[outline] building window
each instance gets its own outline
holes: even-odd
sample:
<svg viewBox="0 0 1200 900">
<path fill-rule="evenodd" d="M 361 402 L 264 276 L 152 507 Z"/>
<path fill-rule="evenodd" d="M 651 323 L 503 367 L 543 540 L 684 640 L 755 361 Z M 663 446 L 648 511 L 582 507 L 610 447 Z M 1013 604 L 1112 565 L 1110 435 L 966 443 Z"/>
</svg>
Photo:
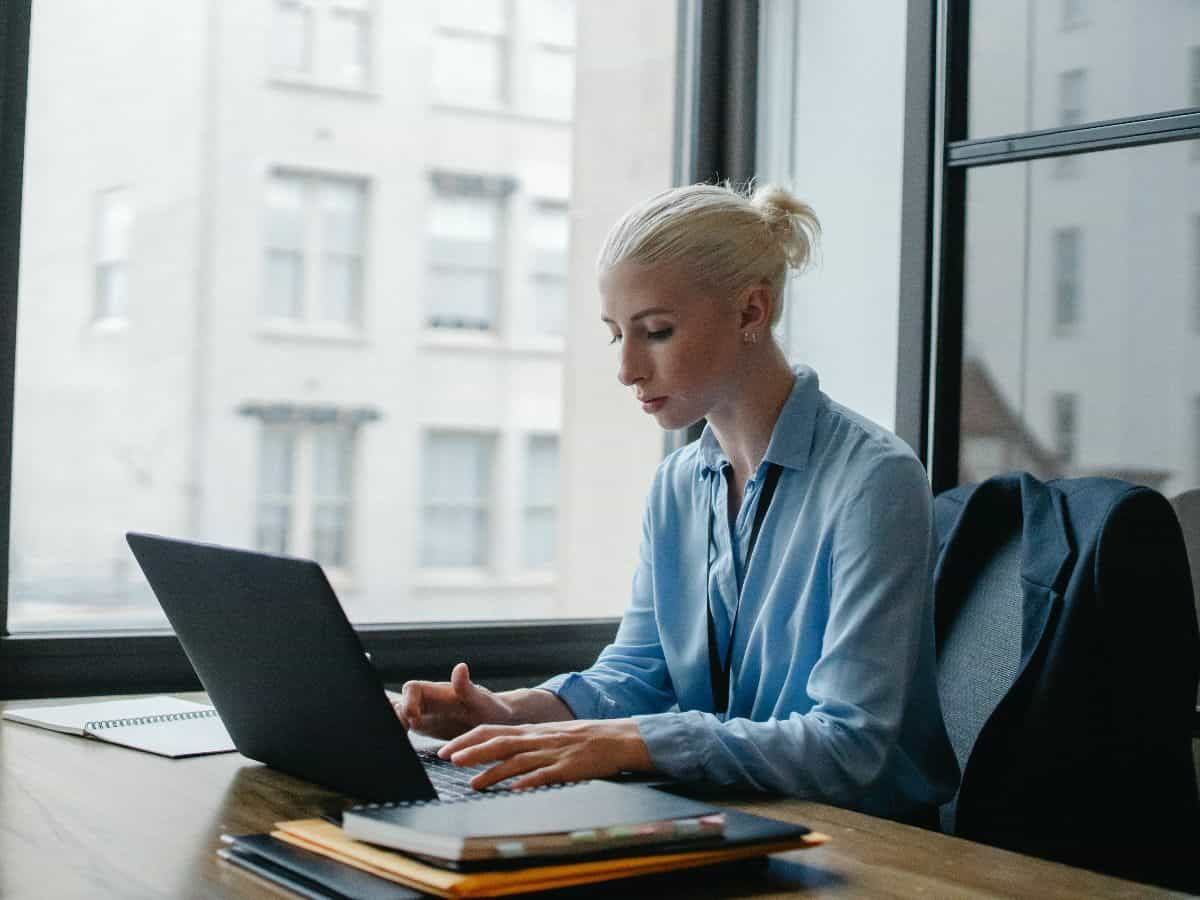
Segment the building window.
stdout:
<svg viewBox="0 0 1200 900">
<path fill-rule="evenodd" d="M 264 319 L 348 325 L 358 325 L 361 317 L 365 219 L 365 182 L 277 171 L 271 176 L 267 191 L 264 286 L 259 311 Z"/>
<path fill-rule="evenodd" d="M 559 336 L 564 335 L 568 285 L 567 280 L 569 225 L 567 204 L 555 201 L 537 201 L 532 206 L 529 222 L 529 290 L 533 332 L 544 335 Z"/>
<path fill-rule="evenodd" d="M 97 195 L 95 208 L 94 319 L 97 323 L 124 321 L 128 314 L 129 288 L 129 248 L 133 219 L 131 192 L 123 187 L 101 192 Z"/>
<path fill-rule="evenodd" d="M 1062 30 L 1070 30 L 1081 27 L 1087 24 L 1087 0 L 1062 0 Z"/>
<path fill-rule="evenodd" d="M 1188 104 L 1192 107 L 1200 108 L 1200 46 L 1192 46 L 1189 52 L 1189 77 Z M 1192 160 L 1200 160 L 1200 138 L 1188 142 Z"/>
<path fill-rule="evenodd" d="M 352 474 L 355 431 L 352 426 L 340 423 L 318 424 L 264 422 L 261 429 L 258 467 L 255 545 L 263 551 L 312 558 L 331 569 L 347 569 L 350 561 L 350 527 L 352 508 Z"/>
<path fill-rule="evenodd" d="M 427 308 L 427 324 L 433 328 L 488 330 L 496 329 L 502 291 L 505 224 L 508 198 L 514 183 L 505 179 L 434 174 L 429 221 L 429 274 Z"/>
<path fill-rule="evenodd" d="M 502 106 L 510 103 L 510 25 L 509 0 L 442 0 L 437 5 L 438 17 L 435 41 L 434 80 L 436 97 L 442 102 L 488 106 Z"/>
<path fill-rule="evenodd" d="M 286 78 L 298 78 L 336 87 L 363 88 L 368 83 L 371 12 L 369 0 L 276 0 L 272 36 L 272 61 L 274 72 Z"/>
<path fill-rule="evenodd" d="M 1053 237 L 1054 269 L 1054 333 L 1060 335 L 1074 333 L 1080 318 L 1081 292 L 1081 230 L 1077 227 L 1055 229 Z"/>
<path fill-rule="evenodd" d="M 1192 327 L 1195 332 L 1200 333 L 1200 214 L 1192 215 L 1191 254 L 1192 258 L 1191 299 Z"/>
<path fill-rule="evenodd" d="M 275 69 L 281 72 L 296 74 L 310 74 L 312 70 L 313 21 L 311 8 L 305 0 L 276 0 L 272 33 L 273 64 Z"/>
<path fill-rule="evenodd" d="M 1055 393 L 1052 398 L 1053 433 L 1054 449 L 1059 460 L 1063 463 L 1072 463 L 1076 460 L 1078 429 L 1078 395 L 1070 393 Z"/>
<path fill-rule="evenodd" d="M 420 565 L 430 568 L 482 568 L 489 563 L 493 472 L 496 440 L 493 434 L 467 432 L 431 431 L 426 434 L 423 450 L 422 507 Z"/>
<path fill-rule="evenodd" d="M 1059 80 L 1059 125 L 1063 127 L 1075 126 L 1083 123 L 1086 117 L 1085 98 L 1087 75 L 1085 69 L 1076 69 L 1061 73 Z M 1065 178 L 1074 177 L 1079 174 L 1081 159 L 1077 156 L 1062 156 L 1055 160 L 1055 176 Z"/>
<path fill-rule="evenodd" d="M 525 483 L 523 519 L 523 562 L 527 568 L 548 568 L 553 566 L 556 557 L 557 509 L 559 466 L 559 441 L 556 435 L 538 435 L 529 437 L 526 448 Z"/>
</svg>

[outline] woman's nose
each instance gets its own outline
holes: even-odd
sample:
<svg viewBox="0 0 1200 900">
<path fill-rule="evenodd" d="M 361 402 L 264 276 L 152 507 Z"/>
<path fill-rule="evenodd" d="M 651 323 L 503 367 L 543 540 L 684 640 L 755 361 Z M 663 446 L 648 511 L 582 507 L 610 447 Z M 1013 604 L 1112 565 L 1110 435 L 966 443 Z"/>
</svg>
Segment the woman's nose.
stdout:
<svg viewBox="0 0 1200 900">
<path fill-rule="evenodd" d="M 644 377 L 639 356 L 629 343 L 623 342 L 621 346 L 617 376 L 620 383 L 625 386 L 632 386 Z"/>
</svg>

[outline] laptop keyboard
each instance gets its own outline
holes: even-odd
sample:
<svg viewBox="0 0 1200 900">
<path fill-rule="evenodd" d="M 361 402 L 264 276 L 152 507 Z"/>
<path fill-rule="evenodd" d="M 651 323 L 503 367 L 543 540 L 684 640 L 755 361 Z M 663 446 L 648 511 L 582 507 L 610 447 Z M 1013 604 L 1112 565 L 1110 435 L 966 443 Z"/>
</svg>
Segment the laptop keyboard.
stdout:
<svg viewBox="0 0 1200 900">
<path fill-rule="evenodd" d="M 419 756 L 426 772 L 438 795 L 439 800 L 445 802 L 479 796 L 481 792 L 471 787 L 469 783 L 474 776 L 487 770 L 487 766 L 473 766 L 461 767 L 430 752 L 419 752 Z M 501 787 L 486 788 L 483 793 L 503 793 L 511 790 Z"/>
</svg>

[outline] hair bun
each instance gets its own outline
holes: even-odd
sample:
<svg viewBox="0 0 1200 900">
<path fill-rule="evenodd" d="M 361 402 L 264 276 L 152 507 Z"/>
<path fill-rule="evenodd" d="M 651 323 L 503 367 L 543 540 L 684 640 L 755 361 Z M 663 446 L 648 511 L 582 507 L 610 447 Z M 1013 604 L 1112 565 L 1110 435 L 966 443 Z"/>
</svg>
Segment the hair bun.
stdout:
<svg viewBox="0 0 1200 900">
<path fill-rule="evenodd" d="M 819 222 L 812 208 L 806 203 L 797 199 L 786 189 L 778 185 L 764 185 L 755 189 L 750 201 L 779 242 L 789 266 L 797 270 L 802 270 L 810 263 L 820 232 Z"/>
</svg>

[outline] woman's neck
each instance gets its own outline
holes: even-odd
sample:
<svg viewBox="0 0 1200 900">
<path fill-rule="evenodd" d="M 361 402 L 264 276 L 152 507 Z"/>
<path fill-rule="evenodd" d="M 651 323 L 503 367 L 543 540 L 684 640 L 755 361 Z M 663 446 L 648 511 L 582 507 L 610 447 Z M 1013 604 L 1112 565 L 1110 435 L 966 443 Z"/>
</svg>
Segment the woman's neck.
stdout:
<svg viewBox="0 0 1200 900">
<path fill-rule="evenodd" d="M 722 449 L 733 467 L 736 483 L 743 484 L 751 476 L 763 459 L 778 417 L 794 386 L 795 377 L 779 347 L 772 340 L 769 346 L 763 348 L 762 356 L 749 362 L 746 373 L 739 379 L 726 402 L 709 412 L 708 421 Z"/>
</svg>

